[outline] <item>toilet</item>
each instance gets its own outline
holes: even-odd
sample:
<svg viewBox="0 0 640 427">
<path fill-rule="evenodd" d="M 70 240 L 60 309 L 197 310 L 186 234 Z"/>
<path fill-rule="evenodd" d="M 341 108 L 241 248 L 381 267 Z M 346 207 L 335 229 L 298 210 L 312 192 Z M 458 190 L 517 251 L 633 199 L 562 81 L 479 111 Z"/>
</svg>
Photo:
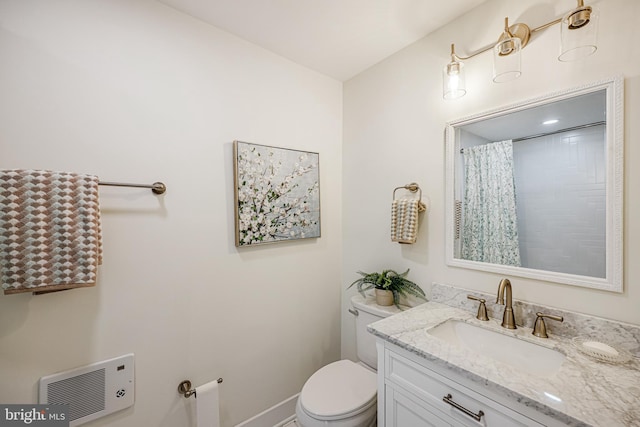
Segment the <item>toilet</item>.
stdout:
<svg viewBox="0 0 640 427">
<path fill-rule="evenodd" d="M 352 313 L 356 312 L 356 339 L 358 363 L 348 360 L 342 360 L 326 365 L 314 373 L 303 386 L 296 405 L 297 423 L 303 427 L 374 427 L 377 423 L 377 355 L 375 339 L 367 330 L 367 325 L 401 311 L 395 306 L 384 307 L 377 305 L 373 299 L 356 295 L 351 298 Z"/>
</svg>

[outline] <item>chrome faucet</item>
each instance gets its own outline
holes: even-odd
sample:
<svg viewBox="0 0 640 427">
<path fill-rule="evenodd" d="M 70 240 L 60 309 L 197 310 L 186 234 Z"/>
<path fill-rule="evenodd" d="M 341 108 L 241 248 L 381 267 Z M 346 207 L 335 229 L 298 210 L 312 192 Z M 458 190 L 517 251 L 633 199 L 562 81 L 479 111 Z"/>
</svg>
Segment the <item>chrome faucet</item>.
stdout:
<svg viewBox="0 0 640 427">
<path fill-rule="evenodd" d="M 505 288 L 506 290 L 506 305 L 504 310 L 503 319 L 501 326 L 508 329 L 517 329 L 516 324 L 515 317 L 513 312 L 512 301 L 512 288 L 511 284 L 509 280 L 505 278 L 500 281 L 498 291 L 496 303 L 503 305 L 505 304 L 504 300 Z"/>
</svg>

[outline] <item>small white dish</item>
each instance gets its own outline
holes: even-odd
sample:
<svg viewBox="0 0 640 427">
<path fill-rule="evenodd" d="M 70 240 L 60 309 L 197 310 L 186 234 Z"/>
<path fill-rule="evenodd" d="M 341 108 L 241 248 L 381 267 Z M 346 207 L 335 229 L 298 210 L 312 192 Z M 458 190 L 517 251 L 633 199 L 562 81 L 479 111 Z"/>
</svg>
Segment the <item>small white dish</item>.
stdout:
<svg viewBox="0 0 640 427">
<path fill-rule="evenodd" d="M 630 352 L 614 344 L 603 342 L 599 340 L 587 337 L 575 337 L 572 341 L 573 345 L 581 352 L 586 355 L 605 362 L 618 364 L 628 362 L 632 357 Z"/>
</svg>

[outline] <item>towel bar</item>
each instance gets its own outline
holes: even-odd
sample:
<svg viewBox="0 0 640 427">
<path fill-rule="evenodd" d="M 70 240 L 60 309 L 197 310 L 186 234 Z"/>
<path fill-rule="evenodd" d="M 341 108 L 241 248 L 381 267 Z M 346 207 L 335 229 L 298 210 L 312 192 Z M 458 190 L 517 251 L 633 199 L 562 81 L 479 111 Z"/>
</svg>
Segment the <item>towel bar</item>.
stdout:
<svg viewBox="0 0 640 427">
<path fill-rule="evenodd" d="M 166 191 L 166 187 L 164 183 L 160 182 L 156 182 L 150 185 L 142 184 L 124 183 L 110 182 L 106 182 L 100 181 L 98 185 L 110 186 L 127 187 L 146 188 L 150 188 L 154 194 L 164 194 Z"/>
<path fill-rule="evenodd" d="M 189 398 L 193 395 L 197 397 L 196 393 L 196 389 L 191 389 L 192 385 L 191 381 L 189 380 L 184 380 L 179 384 L 178 389 L 179 393 L 184 395 L 185 398 Z M 223 382 L 223 378 L 218 378 L 217 383 L 219 384 Z"/>
</svg>

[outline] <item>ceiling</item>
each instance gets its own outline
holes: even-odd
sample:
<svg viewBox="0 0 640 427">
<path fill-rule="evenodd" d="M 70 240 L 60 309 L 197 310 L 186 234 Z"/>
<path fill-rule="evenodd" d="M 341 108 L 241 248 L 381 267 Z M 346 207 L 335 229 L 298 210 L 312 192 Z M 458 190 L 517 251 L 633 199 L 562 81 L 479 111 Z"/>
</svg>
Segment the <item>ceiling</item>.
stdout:
<svg viewBox="0 0 640 427">
<path fill-rule="evenodd" d="M 605 88 L 594 92 L 551 102 L 545 102 L 532 108 L 526 108 L 489 118 L 481 118 L 477 121 L 460 126 L 464 130 L 489 141 L 500 141 L 508 139 L 516 139 L 557 132 L 575 127 L 598 123 L 606 122 L 606 107 L 607 101 Z M 542 122 L 553 118 L 558 121 L 549 125 Z"/>
<path fill-rule="evenodd" d="M 394 53 L 418 40 L 487 0 L 254 0 L 158 0 L 163 3 L 307 67 L 341 81 L 345 81 Z"/>
</svg>

